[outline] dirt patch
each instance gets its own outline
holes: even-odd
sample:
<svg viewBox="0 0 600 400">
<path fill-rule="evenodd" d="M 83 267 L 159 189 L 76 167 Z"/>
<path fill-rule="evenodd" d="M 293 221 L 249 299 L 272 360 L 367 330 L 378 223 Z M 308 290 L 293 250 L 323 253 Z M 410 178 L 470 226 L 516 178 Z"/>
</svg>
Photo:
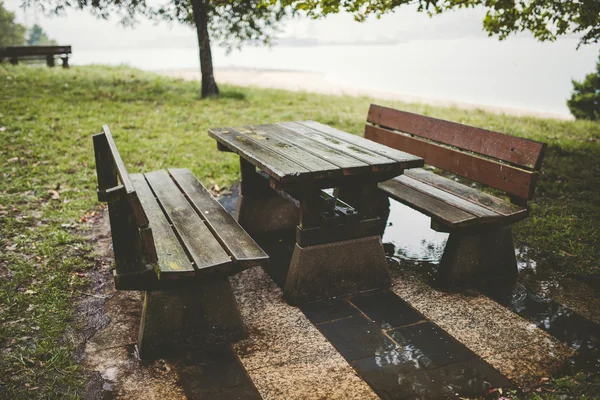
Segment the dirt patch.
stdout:
<svg viewBox="0 0 600 400">
<path fill-rule="evenodd" d="M 89 400 L 118 398 L 131 399 L 179 399 L 186 397 L 177 384 L 177 375 L 170 364 L 164 360 L 157 360 L 153 362 L 141 362 L 137 356 L 136 343 L 142 304 L 142 294 L 138 292 L 115 291 L 110 268 L 113 264 L 112 243 L 107 210 L 105 209 L 91 220 L 90 241 L 93 245 L 96 262 L 96 267 L 88 274 L 91 284 L 78 300 L 76 310 L 78 331 L 76 335 L 81 344 L 78 359 L 83 368 L 86 382 L 82 397 Z"/>
</svg>

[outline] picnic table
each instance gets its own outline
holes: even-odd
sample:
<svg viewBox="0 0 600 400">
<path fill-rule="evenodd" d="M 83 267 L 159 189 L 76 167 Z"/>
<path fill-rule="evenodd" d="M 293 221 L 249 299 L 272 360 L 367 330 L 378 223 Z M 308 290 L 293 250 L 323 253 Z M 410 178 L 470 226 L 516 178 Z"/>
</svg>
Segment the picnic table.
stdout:
<svg viewBox="0 0 600 400">
<path fill-rule="evenodd" d="M 232 152 L 240 155 L 241 181 L 236 216 L 237 222 L 252 235 L 296 228 L 296 243 L 284 287 L 284 293 L 288 302 L 294 304 L 389 286 L 390 278 L 381 239 L 383 221 L 378 210 L 382 203 L 387 204 L 387 197 L 378 190 L 377 184 L 402 174 L 405 169 L 422 167 L 424 159 L 313 121 L 303 121 L 250 126 L 214 128 L 209 130 L 209 135 L 217 141 L 219 150 Z"/>
</svg>

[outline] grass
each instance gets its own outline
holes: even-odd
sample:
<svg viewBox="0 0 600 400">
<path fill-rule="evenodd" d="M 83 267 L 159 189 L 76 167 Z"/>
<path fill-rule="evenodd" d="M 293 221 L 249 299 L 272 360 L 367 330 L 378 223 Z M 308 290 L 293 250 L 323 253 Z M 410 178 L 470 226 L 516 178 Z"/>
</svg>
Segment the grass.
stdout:
<svg viewBox="0 0 600 400">
<path fill-rule="evenodd" d="M 140 172 L 175 166 L 189 168 L 209 186 L 215 183 L 224 188 L 238 179 L 237 156 L 219 152 L 205 131 L 210 127 L 265 123 L 287 120 L 313 119 L 357 134 L 362 133 L 367 110 L 372 99 L 311 94 L 224 86 L 220 100 L 200 100 L 198 83 L 166 78 L 123 67 L 115 68 L 97 66 L 68 69 L 2 66 L 0 72 L 0 393 L 6 393 L 5 398 L 77 398 L 81 392 L 82 381 L 74 356 L 77 344 L 72 332 L 73 300 L 86 284 L 86 273 L 95 265 L 83 233 L 87 216 L 98 206 L 95 196 L 95 176 L 91 135 L 98 132 L 103 124 L 109 125 L 129 171 Z M 565 273 L 591 276 L 600 274 L 600 235 L 598 225 L 600 218 L 600 125 L 587 122 L 570 122 L 496 115 L 477 110 L 468 111 L 386 101 L 380 101 L 386 105 L 546 142 L 549 146 L 531 218 L 515 226 L 517 239 L 550 256 Z"/>
</svg>

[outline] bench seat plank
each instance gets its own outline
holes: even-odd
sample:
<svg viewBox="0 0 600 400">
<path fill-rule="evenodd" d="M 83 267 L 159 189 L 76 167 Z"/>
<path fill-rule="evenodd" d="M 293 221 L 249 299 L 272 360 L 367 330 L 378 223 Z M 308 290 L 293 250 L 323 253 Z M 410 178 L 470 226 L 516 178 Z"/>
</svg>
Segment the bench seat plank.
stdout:
<svg viewBox="0 0 600 400">
<path fill-rule="evenodd" d="M 233 258 L 240 266 L 245 268 L 261 264 L 263 261 L 268 260 L 268 256 L 224 208 L 212 196 L 188 169 L 169 169 L 169 172 L 176 183 L 189 200 L 195 209 L 205 221 L 215 236 Z"/>
<path fill-rule="evenodd" d="M 158 170 L 144 175 L 176 232 L 199 272 L 207 272 L 216 267 L 220 267 L 225 270 L 231 263 L 231 258 L 225 251 L 209 229 L 169 176 L 165 170 Z"/>
<path fill-rule="evenodd" d="M 366 171 L 370 171 L 370 165 L 346 154 L 338 150 L 333 149 L 326 145 L 315 141 L 303 135 L 299 135 L 288 129 L 281 126 L 271 125 L 258 125 L 257 128 L 268 133 L 270 136 L 277 137 L 287 142 L 303 148 L 307 152 L 315 155 L 337 166 L 342 169 L 344 175 L 350 175 Z"/>
<path fill-rule="evenodd" d="M 502 215 L 476 204 L 442 190 L 435 187 L 414 179 L 408 176 L 401 176 L 393 179 L 400 181 L 407 186 L 422 192 L 430 196 L 445 202 L 453 206 L 461 209 L 480 218 L 483 221 L 487 222 L 495 219 L 497 220 L 502 218 Z"/>
<path fill-rule="evenodd" d="M 314 129 L 310 127 L 293 122 L 286 122 L 277 124 L 307 137 L 316 142 L 324 144 L 329 147 L 344 153 L 370 165 L 373 171 L 385 171 L 400 167 L 396 161 L 343 140 L 338 140 L 329 136 L 329 135 Z"/>
<path fill-rule="evenodd" d="M 195 271 L 191 262 L 187 256 L 158 203 L 143 175 L 139 174 L 130 174 L 130 178 L 138 194 L 141 204 L 148 216 L 152 221 L 152 230 L 155 241 L 155 247 L 158 260 L 159 279 L 163 279 L 178 278 L 184 276 L 195 276 Z"/>
<path fill-rule="evenodd" d="M 477 223 L 478 217 L 461 209 L 429 195 L 408 186 L 402 182 L 394 179 L 379 183 L 379 188 L 385 192 L 394 199 L 431 217 L 435 220 L 449 226 L 456 227 L 468 226 Z"/>
<path fill-rule="evenodd" d="M 312 120 L 299 122 L 299 124 L 309 127 L 350 143 L 354 145 L 373 152 L 399 162 L 404 163 L 404 168 L 413 168 L 423 166 L 423 160 L 419 157 L 413 155 L 372 141 L 360 136 L 356 135 L 349 136 L 343 132 L 339 130 Z"/>
<path fill-rule="evenodd" d="M 526 218 L 529 212 L 527 208 L 514 204 L 497 197 L 481 191 L 477 189 L 457 182 L 439 175 L 433 172 L 419 168 L 405 171 L 405 175 L 437 188 L 448 192 L 471 202 L 487 208 L 514 221 Z"/>
</svg>

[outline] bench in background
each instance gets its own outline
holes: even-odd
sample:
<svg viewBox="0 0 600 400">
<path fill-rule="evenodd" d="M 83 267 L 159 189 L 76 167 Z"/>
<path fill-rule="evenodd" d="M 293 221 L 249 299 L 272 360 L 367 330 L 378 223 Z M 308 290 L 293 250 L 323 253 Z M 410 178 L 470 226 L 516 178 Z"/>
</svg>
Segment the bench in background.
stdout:
<svg viewBox="0 0 600 400">
<path fill-rule="evenodd" d="M 140 356 L 145 359 L 168 355 L 183 349 L 204 348 L 220 342 L 232 341 L 243 337 L 244 331 L 228 277 L 247 268 L 265 263 L 268 257 L 264 252 L 187 169 L 162 170 L 143 174 L 128 174 L 108 128 L 104 125 L 102 133 L 93 136 L 98 182 L 98 199 L 108 203 L 108 208 L 115 260 L 114 280 L 116 289 L 146 291 L 138 343 Z"/>
<path fill-rule="evenodd" d="M 0 62 L 7 58 L 13 66 L 14 65 L 18 64 L 19 60 L 28 59 L 36 59 L 45 58 L 48 67 L 55 67 L 55 56 L 59 56 L 62 61 L 62 68 L 69 68 L 68 60 L 69 54 L 72 54 L 71 46 L 11 46 L 9 47 L 0 47 Z"/>
<path fill-rule="evenodd" d="M 431 217 L 433 230 L 450 233 L 440 264 L 438 279 L 445 284 L 461 284 L 476 280 L 504 279 L 515 280 L 517 272 L 517 266 L 510 225 L 527 217 L 529 212 L 526 202 L 533 197 L 536 182 L 541 166 L 546 144 L 491 131 L 371 104 L 365 129 L 365 137 L 376 142 L 422 157 L 428 165 L 506 193 L 508 199 L 492 195 L 425 169 L 406 170 L 404 175 L 380 184 L 380 189 L 392 198 Z"/>
</svg>

